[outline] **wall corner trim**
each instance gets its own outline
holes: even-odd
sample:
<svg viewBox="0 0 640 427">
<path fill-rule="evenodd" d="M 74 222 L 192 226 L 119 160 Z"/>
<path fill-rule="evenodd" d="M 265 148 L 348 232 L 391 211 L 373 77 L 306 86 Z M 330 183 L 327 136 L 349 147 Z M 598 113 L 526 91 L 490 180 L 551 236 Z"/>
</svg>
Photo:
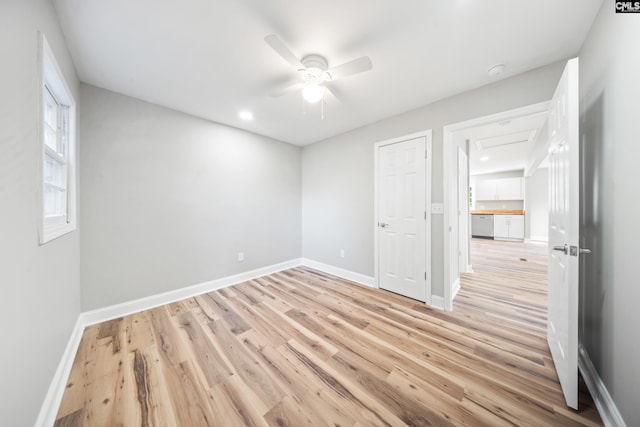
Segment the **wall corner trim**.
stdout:
<svg viewBox="0 0 640 427">
<path fill-rule="evenodd" d="M 626 427 L 626 424 L 615 404 L 604 383 L 600 377 L 587 352 L 585 346 L 579 344 L 578 359 L 579 369 L 592 396 L 605 427 Z"/>
<path fill-rule="evenodd" d="M 85 326 L 82 321 L 82 314 L 80 314 L 75 324 L 68 342 L 45 397 L 35 424 L 36 427 L 48 427 L 54 425 L 56 416 L 66 387 L 66 383 L 72 368 Z"/>
<path fill-rule="evenodd" d="M 376 288 L 374 277 L 369 276 L 351 271 L 312 260 L 304 258 L 302 258 L 301 263 L 302 265 L 328 273 L 366 286 Z"/>
</svg>

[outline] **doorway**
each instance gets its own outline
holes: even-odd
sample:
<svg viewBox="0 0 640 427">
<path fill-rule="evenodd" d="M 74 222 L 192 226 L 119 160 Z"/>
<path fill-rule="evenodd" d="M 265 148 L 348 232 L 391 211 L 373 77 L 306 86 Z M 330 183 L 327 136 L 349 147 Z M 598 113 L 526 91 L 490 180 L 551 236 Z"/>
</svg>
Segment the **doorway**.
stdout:
<svg viewBox="0 0 640 427">
<path fill-rule="evenodd" d="M 483 207 L 490 211 L 498 208 L 506 214 L 518 215 L 525 213 L 523 177 L 538 168 L 547 156 L 546 129 L 544 125 L 549 106 L 548 101 L 512 110 L 446 126 L 444 130 L 444 137 L 445 215 L 444 219 L 446 235 L 444 241 L 445 268 L 444 273 L 444 308 L 448 311 L 453 310 L 453 302 L 460 285 L 459 278 L 461 273 L 473 271 L 472 263 L 464 264 L 461 252 L 467 250 L 466 259 L 471 260 L 470 227 L 465 230 L 460 226 L 462 210 Z M 520 226 L 524 230 L 524 217 L 501 217 L 497 219 L 505 221 L 502 239 L 515 241 L 524 239 L 517 231 Z M 507 166 L 492 170 L 487 167 L 491 162 L 486 165 L 478 162 L 477 149 L 499 154 L 494 157 Z M 525 165 L 504 163 L 523 145 L 527 145 L 529 150 L 529 160 Z M 492 187 L 491 196 L 480 196 L 484 199 L 482 206 L 478 206 L 477 193 L 486 192 L 482 185 L 476 185 L 476 171 L 488 178 L 486 184 Z M 464 178 L 464 164 L 460 159 L 461 150 L 468 156 L 466 187 L 461 182 Z M 502 188 L 503 196 L 498 195 L 496 189 L 499 180 L 505 184 Z M 464 218 L 469 223 L 470 219 L 468 215 Z M 500 173 L 493 175 L 489 172 Z"/>
<path fill-rule="evenodd" d="M 376 286 L 430 304 L 431 300 L 431 218 L 427 211 L 431 203 L 431 130 L 385 141 L 375 144 L 375 277 Z"/>
<path fill-rule="evenodd" d="M 449 236 L 445 236 L 445 309 L 453 309 L 454 285 L 460 274 L 460 269 L 446 268 L 458 263 L 457 252 L 459 240 L 456 234 L 458 226 L 455 222 L 458 209 L 457 180 L 459 163 L 454 163 L 452 156 L 456 147 L 452 142 L 455 132 L 490 123 L 509 123 L 513 118 L 522 117 L 527 110 L 532 116 L 546 111 L 546 126 L 548 130 L 547 150 L 531 150 L 537 164 L 548 158 L 550 164 L 548 193 L 549 197 L 548 280 L 547 340 L 567 405 L 577 410 L 578 405 L 578 275 L 581 255 L 590 253 L 589 249 L 579 247 L 579 206 L 580 196 L 579 179 L 579 119 L 578 58 L 568 60 L 548 107 L 543 103 L 444 127 L 444 144 L 445 190 L 451 191 L 445 199 L 445 231 L 448 227 Z M 495 201 L 509 200 L 514 197 L 500 197 L 504 194 L 518 193 L 518 185 L 512 185 L 511 178 L 508 185 L 500 186 L 500 180 L 487 183 L 488 193 L 483 197 Z M 521 233 L 525 228 L 509 220 L 494 218 L 494 240 L 498 233 L 508 240 L 515 240 L 511 231 Z M 505 217 L 502 211 L 496 217 Z M 514 139 L 513 134 L 504 137 Z M 541 151 L 540 157 L 534 156 Z M 518 236 L 524 241 L 524 235 Z M 495 197 L 491 199 L 491 191 Z M 544 148 L 545 144 L 538 144 Z"/>
</svg>

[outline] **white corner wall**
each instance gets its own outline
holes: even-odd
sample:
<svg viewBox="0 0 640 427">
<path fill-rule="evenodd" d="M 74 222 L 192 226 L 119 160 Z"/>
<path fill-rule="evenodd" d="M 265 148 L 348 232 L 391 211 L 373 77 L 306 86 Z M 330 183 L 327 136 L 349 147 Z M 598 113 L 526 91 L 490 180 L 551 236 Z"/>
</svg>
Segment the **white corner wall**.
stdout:
<svg viewBox="0 0 640 427">
<path fill-rule="evenodd" d="M 374 143 L 428 129 L 433 129 L 432 203 L 443 203 L 443 126 L 545 101 L 550 99 L 564 67 L 564 61 L 556 63 L 433 103 L 426 106 L 305 147 L 302 151 L 302 257 L 370 277 L 374 275 L 374 241 L 373 237 L 374 199 Z M 432 215 L 431 242 L 432 261 L 431 270 L 433 295 L 442 297 L 444 292 L 443 281 L 444 215 Z M 344 259 L 338 255 L 342 247 L 346 252 Z"/>
<path fill-rule="evenodd" d="M 47 0 L 3 0 L 0 4 L 0 53 L 2 58 L 0 71 L 0 202 L 0 287 L 2 294 L 0 301 L 0 322 L 3 326 L 0 360 L 0 404 L 1 424 L 5 426 L 27 426 L 34 425 L 80 311 L 79 250 L 79 232 L 75 231 L 42 246 L 38 244 L 38 210 L 37 206 L 38 170 L 38 31 L 44 32 L 75 98 L 79 101 L 78 80 L 51 2 Z"/>
<path fill-rule="evenodd" d="M 301 191 L 300 148 L 295 146 L 201 119 L 88 85 L 81 84 L 82 111 L 81 130 L 83 141 L 80 175 L 82 250 L 82 309 L 86 311 L 162 293 L 296 259 L 301 258 Z M 238 262 L 238 252 L 244 252 L 245 262 Z"/>
</svg>

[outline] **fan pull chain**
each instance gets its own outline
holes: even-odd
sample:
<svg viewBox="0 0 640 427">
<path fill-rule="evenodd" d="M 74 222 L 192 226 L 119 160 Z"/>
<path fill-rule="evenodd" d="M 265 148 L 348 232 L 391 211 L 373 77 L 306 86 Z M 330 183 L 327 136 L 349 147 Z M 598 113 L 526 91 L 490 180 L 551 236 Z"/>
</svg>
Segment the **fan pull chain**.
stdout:
<svg viewBox="0 0 640 427">
<path fill-rule="evenodd" d="M 321 100 L 321 120 L 324 120 L 324 96 Z"/>
<path fill-rule="evenodd" d="M 306 103 L 303 96 L 301 97 L 302 103 L 302 111 L 303 115 L 306 115 Z"/>
</svg>

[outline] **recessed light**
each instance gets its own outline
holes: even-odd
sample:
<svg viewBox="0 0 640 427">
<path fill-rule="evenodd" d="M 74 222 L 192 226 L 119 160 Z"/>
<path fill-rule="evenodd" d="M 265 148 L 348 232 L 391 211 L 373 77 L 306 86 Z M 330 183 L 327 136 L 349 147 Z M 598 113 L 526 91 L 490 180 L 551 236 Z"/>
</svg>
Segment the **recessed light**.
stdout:
<svg viewBox="0 0 640 427">
<path fill-rule="evenodd" d="M 489 157 L 488 156 L 484 156 L 480 158 L 480 161 L 485 162 L 489 160 Z"/>
<path fill-rule="evenodd" d="M 239 113 L 239 117 L 244 120 L 247 121 L 252 120 L 254 117 L 252 113 L 248 111 L 242 111 Z"/>
<path fill-rule="evenodd" d="M 497 64 L 489 69 L 488 71 L 488 75 L 494 77 L 492 76 L 497 76 L 503 73 L 505 66 L 504 64 Z"/>
</svg>

